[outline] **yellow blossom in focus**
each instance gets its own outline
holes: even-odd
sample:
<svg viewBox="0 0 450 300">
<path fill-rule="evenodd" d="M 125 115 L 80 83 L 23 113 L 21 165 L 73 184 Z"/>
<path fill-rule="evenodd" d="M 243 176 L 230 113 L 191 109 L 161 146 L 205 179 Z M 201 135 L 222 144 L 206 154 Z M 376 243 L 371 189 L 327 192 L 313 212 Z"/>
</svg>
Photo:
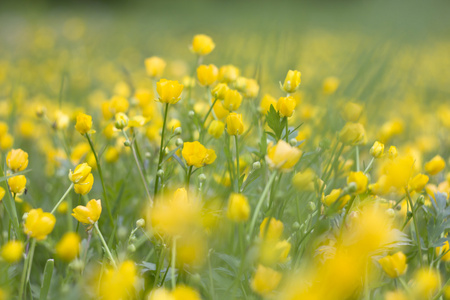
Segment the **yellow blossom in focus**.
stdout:
<svg viewBox="0 0 450 300">
<path fill-rule="evenodd" d="M 85 163 L 77 165 L 74 171 L 70 170 L 69 174 L 69 178 L 72 182 L 76 184 L 81 182 L 84 181 L 91 172 L 92 168 L 86 163 Z"/>
<path fill-rule="evenodd" d="M 229 135 L 241 135 L 244 131 L 244 126 L 241 114 L 234 113 L 230 113 L 227 117 L 226 119 L 227 131 Z"/>
<path fill-rule="evenodd" d="M 8 152 L 6 159 L 6 163 L 9 168 L 14 172 L 17 172 L 25 170 L 28 165 L 28 153 L 24 151 L 21 149 L 12 149 L 12 150 Z"/>
<path fill-rule="evenodd" d="M 296 106 L 296 102 L 294 98 L 291 96 L 287 97 L 280 97 L 277 102 L 276 104 L 276 108 L 279 113 L 282 117 L 291 117 L 293 114 Z"/>
<path fill-rule="evenodd" d="M 218 78 L 219 71 L 217 67 L 215 65 L 211 64 L 209 65 L 200 65 L 197 69 L 197 78 L 201 85 L 205 86 L 209 86 L 216 82 Z"/>
<path fill-rule="evenodd" d="M 188 166 L 194 166 L 198 168 L 212 163 L 215 161 L 216 157 L 215 151 L 211 149 L 206 149 L 202 144 L 197 141 L 192 142 L 185 142 L 183 145 L 182 155 L 186 162 Z"/>
<path fill-rule="evenodd" d="M 94 178 L 92 174 L 93 173 L 89 173 L 87 177 L 83 180 L 78 182 L 79 183 L 74 184 L 74 189 L 75 193 L 82 195 L 87 195 L 85 194 L 89 193 L 92 188 L 94 182 Z"/>
<path fill-rule="evenodd" d="M 46 238 L 48 234 L 50 234 L 53 230 L 56 220 L 55 216 L 53 214 L 45 212 L 44 213 L 42 209 L 38 208 L 39 209 L 31 209 L 28 213 L 24 226 L 24 232 L 29 236 L 38 240 L 42 240 Z"/>
<path fill-rule="evenodd" d="M 347 204 L 351 197 L 350 195 L 342 195 L 342 190 L 340 189 L 333 189 L 327 196 L 323 197 L 322 201 L 325 205 L 329 206 L 333 205 L 336 201 L 339 201 L 339 205 L 338 208 L 341 209 Z"/>
<path fill-rule="evenodd" d="M 81 113 L 77 116 L 75 128 L 79 133 L 83 135 L 88 133 L 91 131 L 92 125 L 92 118 L 91 116 L 86 114 Z"/>
<path fill-rule="evenodd" d="M 92 225 L 96 223 L 100 217 L 102 211 L 101 200 L 97 200 L 93 199 L 88 202 L 86 206 L 84 206 L 80 205 L 74 208 L 73 211 L 72 216 L 80 222 L 84 224 Z"/>
<path fill-rule="evenodd" d="M 158 101 L 163 103 L 170 104 L 174 104 L 181 100 L 181 94 L 183 90 L 183 85 L 178 82 L 179 81 L 174 81 L 165 79 L 161 79 L 161 80 L 157 82 L 157 86 L 156 89 L 159 96 Z"/>
<path fill-rule="evenodd" d="M 237 90 L 227 89 L 224 95 L 223 102 L 224 109 L 225 108 L 230 111 L 235 111 L 240 107 L 242 100 L 242 96 Z"/>
<path fill-rule="evenodd" d="M 296 91 L 301 82 L 301 74 L 299 71 L 295 70 L 289 70 L 287 74 L 284 82 L 282 86 L 282 89 L 287 93 L 292 93 Z"/>
<path fill-rule="evenodd" d="M 19 176 L 10 177 L 8 180 L 8 185 L 10 189 L 11 193 L 16 194 L 21 194 L 25 191 L 26 183 L 27 181 L 25 176 L 23 175 L 17 175 Z"/>
</svg>

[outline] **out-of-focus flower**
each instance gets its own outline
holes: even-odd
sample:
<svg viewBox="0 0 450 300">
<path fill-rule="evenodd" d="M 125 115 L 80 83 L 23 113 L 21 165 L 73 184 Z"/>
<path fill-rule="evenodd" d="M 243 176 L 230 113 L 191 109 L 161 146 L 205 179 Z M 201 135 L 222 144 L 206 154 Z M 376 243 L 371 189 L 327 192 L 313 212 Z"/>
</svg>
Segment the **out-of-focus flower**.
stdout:
<svg viewBox="0 0 450 300">
<path fill-rule="evenodd" d="M 448 241 L 444 241 L 446 242 L 442 245 L 444 246 L 438 247 L 436 249 L 436 255 L 438 256 L 442 255 L 441 260 L 446 262 L 450 261 L 450 250 L 449 243 Z"/>
<path fill-rule="evenodd" d="M 24 244 L 20 241 L 10 241 L 8 242 L 2 246 L 1 251 L 1 256 L 6 262 L 11 263 L 15 263 L 21 260 L 23 254 L 24 248 Z"/>
<path fill-rule="evenodd" d="M 232 65 L 225 65 L 219 68 L 219 81 L 222 82 L 228 83 L 235 82 L 239 76 L 240 74 L 240 70 L 236 67 Z"/>
<path fill-rule="evenodd" d="M 416 192 L 421 192 L 429 181 L 429 177 L 426 175 L 422 174 L 418 174 L 412 178 L 409 183 L 409 185 L 410 189 Z"/>
<path fill-rule="evenodd" d="M 52 231 L 54 227 L 56 220 L 55 216 L 53 214 L 45 212 L 40 208 L 36 209 L 29 210 L 24 226 L 24 232 L 29 236 L 38 240 L 42 240 L 46 238 Z"/>
<path fill-rule="evenodd" d="M 289 70 L 287 74 L 283 86 L 282 84 L 282 89 L 287 93 L 292 93 L 296 91 L 301 82 L 301 74 L 299 71 L 295 70 Z"/>
<path fill-rule="evenodd" d="M 228 219 L 229 219 L 235 222 L 243 222 L 248 220 L 250 213 L 250 207 L 247 199 L 244 195 L 235 193 L 232 193 L 229 198 L 228 203 L 227 215 Z"/>
<path fill-rule="evenodd" d="M 388 255 L 378 260 L 383 269 L 389 277 L 394 278 L 396 278 L 406 273 L 406 269 L 407 271 L 406 257 L 404 253 L 400 251 L 392 255 Z"/>
<path fill-rule="evenodd" d="M 279 240 L 282 234 L 284 229 L 284 225 L 281 221 L 274 218 L 271 218 L 269 224 L 267 224 L 268 222 L 268 218 L 266 217 L 263 221 L 260 226 L 260 233 L 259 235 L 260 239 L 265 240 Z"/>
<path fill-rule="evenodd" d="M 266 116 L 270 109 L 271 104 L 275 109 L 277 105 L 277 101 L 275 98 L 268 94 L 265 94 L 262 99 L 260 105 L 260 112 Z"/>
<path fill-rule="evenodd" d="M 96 292 L 99 299 L 110 300 L 119 300 L 134 299 L 136 298 L 135 285 L 138 279 L 138 273 L 134 262 L 130 260 L 126 260 L 120 264 L 120 266 L 116 269 L 109 267 L 103 271 L 96 282 L 92 282 L 92 289 Z"/>
<path fill-rule="evenodd" d="M 242 100 L 242 96 L 237 90 L 228 89 L 225 93 L 223 100 L 223 107 L 230 111 L 235 111 L 240 107 Z"/>
<path fill-rule="evenodd" d="M 336 77 L 331 76 L 326 78 L 325 79 L 323 83 L 323 92 L 328 95 L 332 94 L 336 91 L 339 86 L 340 82 L 340 80 Z"/>
<path fill-rule="evenodd" d="M 380 143 L 381 142 L 376 141 L 373 145 L 370 150 L 370 154 L 375 158 L 379 158 L 383 156 L 384 154 L 384 144 Z"/>
<path fill-rule="evenodd" d="M 147 75 L 153 78 L 157 78 L 161 77 L 164 71 L 166 66 L 166 61 L 161 58 L 156 56 L 152 56 L 152 57 L 146 59 L 145 62 L 145 66 L 147 73 Z"/>
<path fill-rule="evenodd" d="M 215 43 L 213 42 L 212 38 L 206 35 L 202 34 L 199 34 L 194 36 L 190 50 L 201 56 L 207 55 L 213 51 L 215 47 Z"/>
<path fill-rule="evenodd" d="M 364 127 L 361 123 L 346 123 L 339 135 L 340 141 L 344 143 L 344 144 L 357 145 L 365 143 L 366 139 L 366 135 Z"/>
<path fill-rule="evenodd" d="M 14 172 L 17 172 L 25 170 L 28 165 L 28 153 L 24 151 L 21 149 L 12 149 L 12 150 L 8 152 L 6 159 L 7 166 Z"/>
<path fill-rule="evenodd" d="M 78 255 L 80 251 L 80 245 L 81 239 L 79 235 L 77 233 L 73 232 L 67 232 L 56 245 L 55 248 L 56 254 L 64 261 L 69 262 L 76 258 Z"/>
<path fill-rule="evenodd" d="M 352 102 L 348 102 L 344 107 L 341 113 L 343 118 L 346 122 L 357 122 L 361 116 L 363 110 L 362 106 L 356 103 Z"/>
<path fill-rule="evenodd" d="M 351 197 L 350 195 L 342 195 L 342 189 L 333 189 L 327 196 L 323 197 L 322 201 L 325 205 L 329 206 L 333 205 L 336 201 L 339 201 L 339 205 L 338 208 L 341 209 L 347 204 Z"/>
<path fill-rule="evenodd" d="M 115 128 L 121 130 L 128 126 L 129 120 L 128 116 L 124 113 L 119 113 L 115 114 L 115 120 L 114 124 Z"/>
<path fill-rule="evenodd" d="M 367 189 L 368 182 L 368 178 L 367 177 L 363 172 L 359 171 L 360 172 L 350 172 L 350 173 L 347 179 L 347 184 L 349 184 L 353 183 L 356 185 L 356 189 L 355 193 L 358 194 L 364 193 Z"/>
<path fill-rule="evenodd" d="M 100 217 L 102 211 L 101 200 L 97 200 L 93 199 L 88 202 L 86 206 L 84 206 L 80 205 L 74 208 L 73 211 L 72 216 L 80 222 L 84 224 L 92 225 L 96 223 Z"/>
<path fill-rule="evenodd" d="M 241 114 L 234 113 L 230 113 L 227 117 L 226 119 L 227 131 L 229 135 L 241 135 L 244 131 L 244 126 Z"/>
<path fill-rule="evenodd" d="M 442 171 L 445 167 L 445 164 L 446 166 L 444 159 L 439 155 L 437 155 L 434 157 L 428 162 L 424 166 L 426 171 L 431 175 L 435 175 Z"/>
<path fill-rule="evenodd" d="M 282 278 L 282 274 L 270 268 L 259 265 L 251 281 L 251 286 L 252 290 L 262 296 L 267 296 L 275 290 L 278 286 Z"/>
<path fill-rule="evenodd" d="M 77 116 L 75 128 L 79 133 L 83 135 L 88 133 L 91 131 L 92 125 L 92 116 L 82 113 L 81 113 Z"/>
<path fill-rule="evenodd" d="M 163 103 L 174 104 L 181 100 L 181 94 L 183 90 L 183 85 L 178 82 L 179 81 L 174 81 L 165 79 L 161 79 L 161 80 L 157 82 L 157 87 L 156 89 L 159 96 L 158 101 L 162 102 Z"/>
<path fill-rule="evenodd" d="M 290 171 L 295 165 L 299 160 L 302 155 L 302 151 L 295 147 L 293 147 L 284 141 L 280 139 L 275 146 L 269 144 L 267 152 L 266 159 L 270 167 L 274 169 L 278 169 L 284 171 Z"/>
<path fill-rule="evenodd" d="M 197 77 L 201 85 L 205 86 L 209 86 L 216 82 L 218 78 L 219 69 L 218 71 L 218 69 L 215 65 L 211 64 L 209 65 L 200 65 L 197 69 Z"/>
<path fill-rule="evenodd" d="M 315 189 L 315 184 L 317 179 L 317 175 L 316 174 L 312 169 L 308 168 L 301 172 L 296 173 L 293 178 L 292 180 L 293 186 L 297 189 L 301 191 L 314 191 Z"/>
<path fill-rule="evenodd" d="M 209 134 L 215 138 L 218 139 L 223 133 L 225 128 L 225 124 L 221 121 L 217 120 L 213 120 L 209 126 L 208 129 L 208 134 Z"/>
<path fill-rule="evenodd" d="M 394 159 L 398 156 L 398 152 L 396 147 L 394 146 L 390 146 L 388 153 L 388 155 L 390 159 Z"/>
<path fill-rule="evenodd" d="M 183 145 L 182 155 L 186 162 L 188 166 L 194 166 L 198 168 L 212 163 L 215 161 L 216 157 L 215 151 L 212 149 L 206 149 L 202 144 L 197 141 L 192 142 L 185 142 Z"/>
<path fill-rule="evenodd" d="M 415 272 L 413 281 L 412 294 L 416 296 L 418 300 L 419 299 L 428 299 L 438 290 L 440 281 L 440 276 L 438 272 L 434 269 L 422 268 Z"/>
</svg>

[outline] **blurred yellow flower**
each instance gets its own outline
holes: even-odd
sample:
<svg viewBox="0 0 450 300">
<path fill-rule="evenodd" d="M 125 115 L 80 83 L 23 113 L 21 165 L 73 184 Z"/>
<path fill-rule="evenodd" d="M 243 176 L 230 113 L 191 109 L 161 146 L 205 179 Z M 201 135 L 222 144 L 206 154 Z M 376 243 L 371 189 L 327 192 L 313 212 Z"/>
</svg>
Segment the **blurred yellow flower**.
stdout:
<svg viewBox="0 0 450 300">
<path fill-rule="evenodd" d="M 284 225 L 283 225 L 282 221 L 278 220 L 274 218 L 271 218 L 269 224 L 267 224 L 268 222 L 268 218 L 266 217 L 260 225 L 260 233 L 259 235 L 260 239 L 265 240 L 276 240 L 280 239 L 284 229 Z"/>
<path fill-rule="evenodd" d="M 161 58 L 160 57 L 152 56 L 152 57 L 145 59 L 145 66 L 148 77 L 149 76 L 153 78 L 157 78 L 161 77 L 164 71 L 166 66 L 166 62 Z"/>
<path fill-rule="evenodd" d="M 262 265 L 258 265 L 257 269 L 251 280 L 251 287 L 253 291 L 262 296 L 267 296 L 275 290 L 278 286 L 282 278 L 282 274 L 270 268 L 266 267 Z"/>
<path fill-rule="evenodd" d="M 197 69 L 197 78 L 201 85 L 205 86 L 209 86 L 216 82 L 218 78 L 219 69 L 218 71 L 218 69 L 215 65 L 211 64 L 209 65 L 200 65 Z"/>
<path fill-rule="evenodd" d="M 381 142 L 376 141 L 373 145 L 370 150 L 370 154 L 375 158 L 379 158 L 383 156 L 384 154 L 384 144 L 380 143 Z"/>
<path fill-rule="evenodd" d="M 238 114 L 233 112 L 228 115 L 226 119 L 227 131 L 229 135 L 241 135 L 244 131 L 244 126 L 241 114 Z"/>
<path fill-rule="evenodd" d="M 219 81 L 222 82 L 228 83 L 235 82 L 238 78 L 240 74 L 240 70 L 236 67 L 232 65 L 225 65 L 219 68 Z"/>
<path fill-rule="evenodd" d="M 225 124 L 221 121 L 217 120 L 213 120 L 209 126 L 208 129 L 208 134 L 209 134 L 215 138 L 217 139 L 221 137 L 223 133 L 225 128 Z"/>
<path fill-rule="evenodd" d="M 192 41 L 191 50 L 192 51 L 197 54 L 201 56 L 207 55 L 213 51 L 215 47 L 215 43 L 213 42 L 212 38 L 206 35 L 202 34 L 197 34 L 199 35 L 195 35 Z"/>
<path fill-rule="evenodd" d="M 392 255 L 388 255 L 378 260 L 383 269 L 389 277 L 394 278 L 396 278 L 406 273 L 406 269 L 407 271 L 406 257 L 404 253 L 400 251 Z"/>
<path fill-rule="evenodd" d="M 259 108 L 261 113 L 265 115 L 269 112 L 270 108 L 270 106 L 273 106 L 275 110 L 276 109 L 277 101 L 275 98 L 268 94 L 265 94 L 262 99 L 260 103 L 260 107 Z"/>
<path fill-rule="evenodd" d="M 328 95 L 332 94 L 336 91 L 339 86 L 340 82 L 340 80 L 336 77 L 331 76 L 326 78 L 325 79 L 323 83 L 323 92 Z"/>
<path fill-rule="evenodd" d="M 368 182 L 368 178 L 367 177 L 363 172 L 359 171 L 360 172 L 350 172 L 350 173 L 347 179 L 347 184 L 349 184 L 353 183 L 356 185 L 356 189 L 355 193 L 358 194 L 364 193 L 367 189 Z"/>
<path fill-rule="evenodd" d="M 20 241 L 10 241 L 8 242 L 2 246 L 1 251 L 1 256 L 6 262 L 11 263 L 15 263 L 21 260 L 22 256 L 23 256 L 24 246 L 22 242 Z"/>
<path fill-rule="evenodd" d="M 232 193 L 229 198 L 228 201 L 227 218 L 235 222 L 243 222 L 248 220 L 250 213 L 250 206 L 247 199 L 244 195 L 235 193 Z"/>
<path fill-rule="evenodd" d="M 340 141 L 344 143 L 345 144 L 355 145 L 364 144 L 366 140 L 366 135 L 364 127 L 361 123 L 346 123 L 342 130 L 341 130 L 339 135 Z"/>
<path fill-rule="evenodd" d="M 299 160 L 302 155 L 302 151 L 295 147 L 289 146 L 291 145 L 282 140 L 279 140 L 275 146 L 269 144 L 267 152 L 266 159 L 270 167 L 274 169 L 278 169 L 286 172 L 291 170 L 296 164 Z"/>
<path fill-rule="evenodd" d="M 57 256 L 61 258 L 64 262 L 69 262 L 73 260 L 79 255 L 81 238 L 80 237 L 77 233 L 73 232 L 66 232 L 58 243 L 56 244 L 55 249 Z"/>
<path fill-rule="evenodd" d="M 425 169 L 430 175 L 435 175 L 442 171 L 445 167 L 445 164 L 446 166 L 444 159 L 439 155 L 437 155 L 434 157 L 424 165 Z"/>
<path fill-rule="evenodd" d="M 24 232 L 29 236 L 38 240 L 42 240 L 46 238 L 52 231 L 54 227 L 56 220 L 55 216 L 53 214 L 45 212 L 40 208 L 36 209 L 31 209 L 28 213 L 24 226 Z"/>
</svg>

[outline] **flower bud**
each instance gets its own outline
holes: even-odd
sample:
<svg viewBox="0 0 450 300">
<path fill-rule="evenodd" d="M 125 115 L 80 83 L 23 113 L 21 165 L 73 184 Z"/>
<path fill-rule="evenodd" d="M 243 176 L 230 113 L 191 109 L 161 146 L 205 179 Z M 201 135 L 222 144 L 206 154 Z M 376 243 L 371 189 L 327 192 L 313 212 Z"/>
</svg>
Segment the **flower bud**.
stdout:
<svg viewBox="0 0 450 300">
<path fill-rule="evenodd" d="M 180 127 L 176 127 L 174 131 L 174 135 L 181 135 L 182 131 L 182 128 Z"/>
<path fill-rule="evenodd" d="M 27 181 L 25 176 L 23 175 L 16 175 L 18 176 L 11 177 L 8 179 L 8 183 L 11 193 L 17 194 L 21 194 L 24 193 L 26 187 L 26 183 Z"/>
<path fill-rule="evenodd" d="M 122 113 L 117 113 L 115 116 L 115 127 L 120 130 L 124 129 L 128 124 L 129 120 L 126 114 Z"/>
<path fill-rule="evenodd" d="M 254 170 L 260 169 L 261 167 L 261 163 L 259 161 L 255 161 L 257 162 L 254 162 L 252 166 Z"/>
<path fill-rule="evenodd" d="M 213 83 L 217 81 L 218 77 L 219 70 L 218 69 L 215 65 L 211 64 L 209 65 L 200 65 L 197 69 L 197 78 L 201 85 L 205 86 L 209 86 L 213 84 Z"/>
<path fill-rule="evenodd" d="M 396 147 L 394 146 L 390 146 L 389 150 L 388 151 L 388 155 L 391 160 L 396 158 L 398 156 L 398 152 Z"/>
<path fill-rule="evenodd" d="M 74 171 L 70 170 L 69 175 L 69 179 L 75 184 L 79 183 L 85 180 L 89 174 L 90 174 L 92 169 L 87 163 L 78 164 Z"/>
<path fill-rule="evenodd" d="M 235 193 L 232 193 L 230 196 L 228 201 L 227 218 L 235 222 L 242 222 L 247 221 L 250 215 L 250 206 L 247 199 L 244 195 Z"/>
<path fill-rule="evenodd" d="M 383 156 L 384 152 L 384 144 L 381 143 L 377 141 L 375 141 L 375 142 L 371 148 L 370 150 L 370 154 L 375 158 L 379 158 Z"/>
<path fill-rule="evenodd" d="M 289 70 L 287 74 L 283 86 L 282 84 L 282 89 L 287 93 L 292 93 L 296 91 L 301 82 L 301 74 L 299 71 L 295 70 Z"/>
<path fill-rule="evenodd" d="M 184 86 L 177 81 L 175 81 L 164 79 L 162 79 L 157 82 L 157 85 L 156 89 L 159 96 L 158 101 L 162 103 L 170 104 L 174 104 L 181 100 L 181 95 Z"/>
<path fill-rule="evenodd" d="M 316 207 L 316 204 L 313 202 L 308 202 L 308 208 L 311 212 L 315 211 Z"/>
<path fill-rule="evenodd" d="M 404 274 L 405 274 L 407 267 L 405 254 L 402 253 L 404 252 L 398 252 L 394 254 L 386 256 L 378 260 L 383 269 L 389 277 L 394 278 L 396 278 Z"/>
<path fill-rule="evenodd" d="M 136 246 L 133 244 L 129 244 L 127 248 L 128 252 L 133 253 L 136 251 Z"/>
<path fill-rule="evenodd" d="M 192 110 L 191 109 L 188 113 L 189 118 L 190 117 L 194 117 L 195 116 L 195 112 Z"/>
<path fill-rule="evenodd" d="M 206 181 L 206 178 L 207 180 L 205 173 L 204 175 L 203 173 L 199 175 L 198 178 L 199 181 L 202 182 Z"/>
<path fill-rule="evenodd" d="M 298 139 L 293 138 L 289 140 L 289 144 L 293 147 L 297 146 L 298 141 L 296 140 Z"/>
<path fill-rule="evenodd" d="M 157 171 L 157 176 L 159 177 L 163 177 L 164 175 L 164 170 L 160 169 Z"/>
<path fill-rule="evenodd" d="M 88 133 L 91 131 L 92 125 L 92 117 L 89 115 L 82 113 L 78 114 L 78 115 L 76 119 L 76 123 L 75 128 L 79 133 L 83 135 Z"/>
<path fill-rule="evenodd" d="M 229 135 L 241 135 L 244 131 L 244 125 L 242 119 L 242 115 L 240 114 L 234 113 L 230 113 L 227 117 L 226 119 L 227 131 Z"/>
<path fill-rule="evenodd" d="M 242 100 L 242 95 L 236 90 L 234 90 L 228 89 L 225 93 L 223 101 L 223 105 L 227 110 L 231 111 L 235 111 L 240 107 Z"/>
<path fill-rule="evenodd" d="M 142 219 L 138 219 L 136 222 L 136 227 L 141 228 L 143 228 L 144 227 L 146 223 L 144 219 L 140 218 Z"/>
<path fill-rule="evenodd" d="M 181 138 L 178 138 L 175 143 L 177 147 L 182 146 L 184 142 Z"/>
</svg>

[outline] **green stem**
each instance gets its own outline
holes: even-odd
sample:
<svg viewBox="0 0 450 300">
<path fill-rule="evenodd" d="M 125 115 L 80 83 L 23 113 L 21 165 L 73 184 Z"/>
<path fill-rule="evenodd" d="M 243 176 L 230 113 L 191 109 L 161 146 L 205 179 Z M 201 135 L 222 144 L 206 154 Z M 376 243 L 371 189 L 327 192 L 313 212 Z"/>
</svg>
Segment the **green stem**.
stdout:
<svg viewBox="0 0 450 300">
<path fill-rule="evenodd" d="M 289 142 L 289 132 L 288 121 L 287 117 L 284 117 L 286 121 L 286 127 L 285 125 L 286 133 L 285 139 L 288 144 Z"/>
<path fill-rule="evenodd" d="M 273 172 L 270 177 L 268 183 L 267 183 L 259 200 L 255 209 L 255 211 L 252 218 L 249 229 L 249 236 L 251 239 L 256 222 L 259 212 L 266 197 L 272 183 L 276 176 L 277 172 Z"/>
<path fill-rule="evenodd" d="M 358 172 L 360 171 L 359 156 L 359 148 L 358 144 L 355 148 L 355 157 L 356 171 Z"/>
<path fill-rule="evenodd" d="M 19 292 L 19 298 L 17 299 L 23 299 L 25 287 L 27 282 L 29 281 L 29 277 L 31 272 L 32 260 L 33 260 L 34 252 L 36 244 L 36 239 L 32 239 L 31 243 L 31 247 L 30 250 L 26 256 L 25 263 L 24 261 L 24 266 L 21 279 L 21 284 Z"/>
<path fill-rule="evenodd" d="M 210 114 L 213 109 L 214 106 L 218 100 L 218 98 L 216 98 L 211 105 L 207 113 L 204 118 L 202 124 L 204 128 L 204 126 L 206 121 Z M 210 94 L 209 91 L 209 89 L 207 90 L 208 94 Z"/>
<path fill-rule="evenodd" d="M 446 287 L 450 284 L 450 277 L 446 282 L 441 288 L 437 294 L 431 299 L 433 300 L 437 300 L 441 297 L 444 292 Z"/>
<path fill-rule="evenodd" d="M 48 259 L 44 269 L 44 278 L 41 287 L 39 299 L 42 300 L 46 300 L 50 286 L 51 281 L 54 267 L 54 260 L 52 259 Z"/>
<path fill-rule="evenodd" d="M 189 190 L 190 184 L 190 180 L 192 172 L 193 166 L 190 166 L 187 173 L 186 184 L 186 188 L 188 192 Z"/>
<path fill-rule="evenodd" d="M 15 202 L 12 196 L 8 185 L 6 180 L 5 179 L 4 187 L 7 197 L 4 197 L 3 201 L 5 208 L 13 227 L 15 232 L 18 239 L 22 239 L 22 231 L 21 231 L 16 208 Z M 3 171 L 3 167 L 1 162 L 0 165 L 0 174 L 5 175 L 6 175 Z"/>
<path fill-rule="evenodd" d="M 103 195 L 105 202 L 108 214 L 111 224 L 113 224 L 113 217 L 111 212 L 110 205 L 108 198 L 103 176 L 101 165 L 96 152 L 93 144 L 89 134 L 88 133 L 85 135 L 87 139 L 90 146 L 91 150 L 93 153 L 97 164 L 97 168 L 99 173 L 100 178 L 103 191 Z"/>
<path fill-rule="evenodd" d="M 160 273 L 162 265 L 163 265 L 164 261 L 164 250 L 162 247 L 156 270 L 155 276 L 155 280 L 153 284 L 153 289 L 157 287 Z"/>
<path fill-rule="evenodd" d="M 111 261 L 114 267 L 117 268 L 117 265 L 115 260 L 112 255 L 108 246 L 98 226 L 98 225 L 97 221 L 94 225 L 95 228 L 100 238 L 104 248 L 107 255 Z"/>
<path fill-rule="evenodd" d="M 419 228 L 418 229 L 417 219 L 416 212 L 415 212 L 412 200 L 407 187 L 405 190 L 407 197 L 411 210 L 413 222 L 415 230 L 416 237 L 418 245 L 419 258 L 420 266 L 423 266 L 423 259 L 421 246 Z"/>
<path fill-rule="evenodd" d="M 370 170 L 372 166 L 375 159 L 374 157 L 373 157 L 364 171 L 364 174 L 367 174 Z"/>
<path fill-rule="evenodd" d="M 132 142 L 129 138 L 124 129 L 122 129 L 122 131 L 132 151 L 135 162 L 137 167 L 143 184 L 148 198 L 150 203 L 151 208 L 153 205 L 153 201 L 148 188 L 147 185 L 143 171 L 140 165 L 139 160 L 137 155 L 136 150 L 133 143 Z"/>
<path fill-rule="evenodd" d="M 209 251 L 208 256 L 208 262 L 209 274 L 210 288 L 211 298 L 214 300 L 215 300 L 215 292 L 212 274 L 211 259 L 211 251 Z"/>
<path fill-rule="evenodd" d="M 235 183 L 235 191 L 237 194 L 240 190 L 240 171 L 239 154 L 238 139 L 238 135 L 235 135 L 235 141 L 236 159 L 236 166 L 237 164 Z"/>
<path fill-rule="evenodd" d="M 161 140 L 159 152 L 159 158 L 158 162 L 157 171 L 158 172 L 161 167 L 161 165 L 163 157 L 164 149 L 164 140 L 165 130 L 167 119 L 168 111 L 169 107 L 169 103 L 166 103 L 164 111 L 163 128 L 162 126 Z M 158 192 L 159 176 L 156 176 L 155 183 L 154 192 L 154 196 L 155 198 Z"/>
<path fill-rule="evenodd" d="M 69 193 L 73 187 L 74 185 L 74 183 L 72 183 L 60 199 L 54 207 L 50 213 L 52 214 L 56 211 L 59 206 L 63 201 Z"/>
<path fill-rule="evenodd" d="M 172 289 L 174 289 L 176 285 L 175 274 L 176 255 L 176 238 L 177 240 L 176 236 L 173 240 L 172 251 L 171 267 L 172 269 L 171 275 L 171 279 Z"/>
</svg>

